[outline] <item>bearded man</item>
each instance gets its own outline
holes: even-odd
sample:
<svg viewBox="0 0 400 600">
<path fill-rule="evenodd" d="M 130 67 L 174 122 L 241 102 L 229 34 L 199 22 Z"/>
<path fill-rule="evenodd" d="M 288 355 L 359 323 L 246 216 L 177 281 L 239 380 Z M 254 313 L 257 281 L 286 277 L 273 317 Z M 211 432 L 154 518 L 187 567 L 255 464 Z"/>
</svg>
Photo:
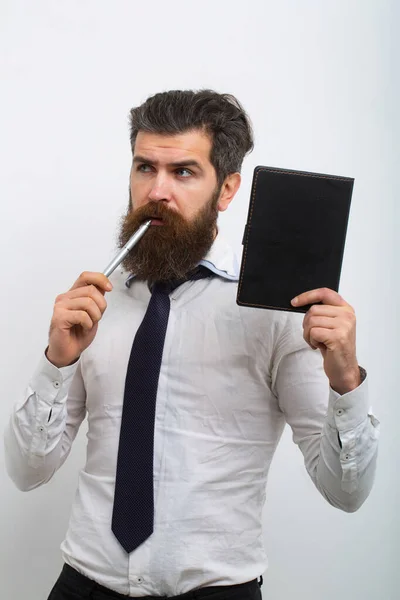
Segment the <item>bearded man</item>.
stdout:
<svg viewBox="0 0 400 600">
<path fill-rule="evenodd" d="M 218 230 L 217 215 L 228 208 L 239 187 L 242 160 L 253 147 L 252 128 L 244 109 L 233 96 L 205 90 L 158 93 L 131 111 L 132 160 L 129 206 L 118 231 L 118 244 L 121 248 L 144 221 L 151 219 L 151 227 L 110 278 L 100 273 L 84 271 L 69 291 L 56 297 L 47 347 L 28 386 L 26 395 L 17 402 L 5 434 L 7 471 L 19 489 L 30 490 L 48 482 L 65 461 L 83 418 L 88 414 L 87 459 L 80 476 L 67 534 L 61 546 L 64 566 L 48 600 L 147 598 L 237 600 L 261 598 L 260 586 L 267 563 L 263 545 L 262 516 L 269 467 L 286 422 L 293 429 L 293 438 L 303 454 L 306 470 L 320 493 L 334 507 L 350 512 L 357 510 L 369 495 L 373 483 L 377 453 L 378 421 L 368 412 L 367 375 L 356 359 L 355 310 L 337 293 L 331 289 L 299 290 L 295 306 L 312 305 L 301 324 L 298 314 L 237 306 L 238 262 Z"/>
</svg>

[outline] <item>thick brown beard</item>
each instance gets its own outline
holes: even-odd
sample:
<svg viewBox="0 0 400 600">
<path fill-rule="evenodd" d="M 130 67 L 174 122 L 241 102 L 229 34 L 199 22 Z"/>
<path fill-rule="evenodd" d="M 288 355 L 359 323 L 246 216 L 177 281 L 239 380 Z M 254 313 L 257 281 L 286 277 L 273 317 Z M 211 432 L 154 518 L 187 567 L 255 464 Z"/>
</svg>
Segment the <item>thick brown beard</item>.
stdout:
<svg viewBox="0 0 400 600">
<path fill-rule="evenodd" d="M 150 227 L 143 237 L 122 262 L 125 269 L 141 280 L 149 280 L 150 282 L 184 278 L 208 252 L 215 237 L 218 212 L 217 204 L 219 196 L 219 189 L 214 192 L 210 200 L 192 220 L 188 221 L 175 211 L 166 207 L 163 202 L 151 202 L 133 211 L 129 209 L 126 215 L 121 218 L 120 228 L 118 238 L 118 247 L 122 248 L 133 234 L 144 221 L 150 218 L 157 218 L 162 219 L 164 225 Z"/>
</svg>

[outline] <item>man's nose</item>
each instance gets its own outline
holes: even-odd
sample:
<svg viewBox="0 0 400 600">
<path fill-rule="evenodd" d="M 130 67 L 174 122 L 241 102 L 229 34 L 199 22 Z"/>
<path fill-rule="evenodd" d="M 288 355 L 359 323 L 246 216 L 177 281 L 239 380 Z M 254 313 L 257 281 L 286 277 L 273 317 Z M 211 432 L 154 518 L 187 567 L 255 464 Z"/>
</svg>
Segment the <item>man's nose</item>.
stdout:
<svg viewBox="0 0 400 600">
<path fill-rule="evenodd" d="M 150 190 L 149 195 L 149 201 L 170 201 L 172 194 L 172 185 L 168 175 L 159 173 L 153 181 L 153 184 Z"/>
</svg>

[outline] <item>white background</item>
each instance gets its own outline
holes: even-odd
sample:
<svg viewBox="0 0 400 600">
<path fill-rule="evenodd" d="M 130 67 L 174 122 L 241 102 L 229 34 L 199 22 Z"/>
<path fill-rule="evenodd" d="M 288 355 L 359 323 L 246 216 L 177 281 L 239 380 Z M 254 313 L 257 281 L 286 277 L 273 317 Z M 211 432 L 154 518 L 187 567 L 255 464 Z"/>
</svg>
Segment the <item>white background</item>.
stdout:
<svg viewBox="0 0 400 600">
<path fill-rule="evenodd" d="M 328 505 L 314 488 L 302 464 L 302 457 L 286 430 L 271 468 L 265 512 L 265 541 L 270 563 L 263 585 L 264 600 L 324 600 L 399 599 L 399 481 L 397 463 L 399 455 L 399 399 L 395 386 L 399 359 L 398 342 L 399 262 L 395 247 L 400 220 L 395 185 L 399 156 L 399 43 L 397 35 L 400 14 L 398 2 L 386 0 L 289 1 L 249 0 L 156 1 L 88 0 L 0 0 L 1 93 L 0 98 L 1 391 L 0 423 L 4 429 L 14 403 L 20 399 L 46 345 L 55 295 L 67 291 L 83 270 L 102 271 L 114 253 L 117 221 L 127 207 L 130 160 L 128 111 L 152 93 L 169 89 L 209 87 L 236 95 L 250 114 L 255 128 L 256 149 L 244 163 L 242 187 L 227 213 L 220 218 L 221 229 L 240 254 L 253 168 L 258 164 L 355 177 L 355 183 L 340 291 L 358 314 L 358 360 L 368 371 L 372 407 L 382 424 L 377 477 L 373 491 L 364 506 L 355 514 L 344 514 Z M 16 490 L 4 471 L 4 454 L 1 447 L 0 595 L 3 600 L 45 600 L 62 566 L 59 547 L 66 530 L 78 472 L 85 462 L 86 426 L 84 422 L 66 464 L 46 486 L 25 494 Z"/>
</svg>

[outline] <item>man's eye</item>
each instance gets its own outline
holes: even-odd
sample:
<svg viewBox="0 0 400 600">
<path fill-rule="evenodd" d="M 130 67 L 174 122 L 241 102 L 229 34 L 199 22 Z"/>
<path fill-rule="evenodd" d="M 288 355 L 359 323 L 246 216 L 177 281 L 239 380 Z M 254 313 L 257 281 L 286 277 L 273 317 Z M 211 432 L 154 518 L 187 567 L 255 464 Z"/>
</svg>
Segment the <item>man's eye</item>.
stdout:
<svg viewBox="0 0 400 600">
<path fill-rule="evenodd" d="M 140 172 L 149 172 L 151 170 L 151 166 L 146 164 L 140 164 L 139 166 L 138 164 L 137 170 Z"/>
<path fill-rule="evenodd" d="M 189 169 L 184 168 L 180 168 L 176 171 L 178 175 L 187 178 L 185 177 L 189 177 L 193 174 L 192 173 Z"/>
</svg>

